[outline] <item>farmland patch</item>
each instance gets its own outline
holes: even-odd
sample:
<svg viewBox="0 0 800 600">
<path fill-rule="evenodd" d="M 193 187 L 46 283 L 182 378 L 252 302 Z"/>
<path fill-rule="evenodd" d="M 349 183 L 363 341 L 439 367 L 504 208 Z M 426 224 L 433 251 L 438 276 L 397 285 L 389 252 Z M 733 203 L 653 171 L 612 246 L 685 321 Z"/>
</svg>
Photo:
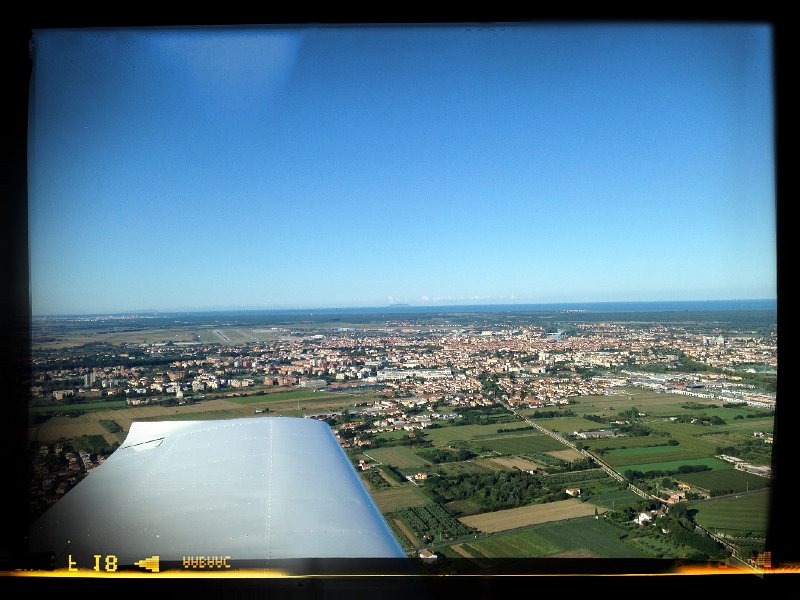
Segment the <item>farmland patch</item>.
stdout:
<svg viewBox="0 0 800 600">
<path fill-rule="evenodd" d="M 522 507 L 470 516 L 460 518 L 462 522 L 483 532 L 492 533 L 529 525 L 586 516 L 595 514 L 595 509 L 599 512 L 605 512 L 605 508 L 597 507 L 593 504 L 581 502 L 575 499 L 569 499 L 550 503 L 530 505 Z"/>
</svg>

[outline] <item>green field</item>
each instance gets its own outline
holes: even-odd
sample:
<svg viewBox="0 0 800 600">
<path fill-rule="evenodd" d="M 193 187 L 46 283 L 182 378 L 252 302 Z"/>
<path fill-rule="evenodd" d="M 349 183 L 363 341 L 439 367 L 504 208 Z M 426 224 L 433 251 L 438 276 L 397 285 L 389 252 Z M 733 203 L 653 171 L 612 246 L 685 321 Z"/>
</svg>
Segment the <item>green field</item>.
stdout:
<svg viewBox="0 0 800 600">
<path fill-rule="evenodd" d="M 684 474 L 677 478 L 687 483 L 709 491 L 712 493 L 729 491 L 738 492 L 761 489 L 767 487 L 770 481 L 769 479 L 735 469 L 721 469 L 712 471 Z"/>
<path fill-rule="evenodd" d="M 735 534 L 748 531 L 757 532 L 765 532 L 768 524 L 769 506 L 769 495 L 768 491 L 764 491 L 732 498 L 727 498 L 692 504 L 689 507 L 698 511 L 695 516 L 696 522 L 702 526 L 713 531 L 723 531 Z"/>
<path fill-rule="evenodd" d="M 614 416 L 623 411 L 635 407 L 646 414 L 648 419 L 668 417 L 673 416 L 705 413 L 709 417 L 718 416 L 730 424 L 737 414 L 746 415 L 761 412 L 765 410 L 744 405 L 733 408 L 723 408 L 724 400 L 695 398 L 676 394 L 661 393 L 637 388 L 622 388 L 627 395 L 590 396 L 574 398 L 578 403 L 570 405 L 570 409 L 579 415 L 588 414 L 594 414 L 606 416 Z M 684 408 L 683 404 L 695 403 L 703 408 Z M 735 421 L 737 423 L 758 421 L 758 419 L 745 419 Z"/>
<path fill-rule="evenodd" d="M 601 449 L 635 448 L 648 447 L 667 442 L 669 438 L 662 438 L 658 436 L 628 436 L 622 435 L 611 438 L 606 438 L 579 440 L 579 442 L 590 450 Z"/>
<path fill-rule="evenodd" d="M 670 462 L 690 460 L 704 457 L 704 453 L 688 451 L 680 445 L 676 446 L 655 446 L 635 448 L 617 449 L 606 452 L 602 456 L 603 460 L 613 467 L 635 466 L 642 464 L 650 464 L 655 458 L 661 462 Z"/>
<path fill-rule="evenodd" d="M 774 428 L 774 418 L 770 417 L 764 417 L 760 418 L 744 419 L 739 420 L 729 421 L 724 425 L 714 428 L 719 431 L 730 432 L 736 432 L 751 435 L 753 431 L 773 432 Z"/>
<path fill-rule="evenodd" d="M 484 474 L 493 470 L 471 460 L 470 461 L 443 463 L 435 466 L 435 472 L 446 477 L 463 475 Z"/>
<path fill-rule="evenodd" d="M 567 434 L 577 431 L 583 431 L 601 429 L 605 429 L 609 427 L 580 417 L 557 417 L 559 418 L 539 419 L 535 419 L 536 423 L 549 430 Z"/>
<path fill-rule="evenodd" d="M 532 526 L 504 534 L 499 534 L 463 544 L 469 552 L 474 551 L 488 557 L 532 558 L 539 557 L 556 557 L 560 555 L 611 558 L 644 558 L 648 556 L 623 543 L 619 538 L 621 531 L 602 519 L 596 519 L 591 516 Z"/>
<path fill-rule="evenodd" d="M 497 429 L 513 429 L 530 426 L 522 420 L 518 422 L 486 425 L 449 425 L 438 428 L 430 429 L 426 429 L 425 433 L 429 440 L 437 444 L 450 443 L 456 441 L 465 441 L 484 438 L 498 435 Z"/>
<path fill-rule="evenodd" d="M 371 492 L 371 496 L 382 513 L 387 513 L 402 509 L 429 503 L 432 501 L 423 493 L 421 488 L 410 483 L 399 486 Z"/>
<path fill-rule="evenodd" d="M 591 503 L 613 510 L 618 510 L 623 509 L 629 506 L 635 506 L 642 502 L 642 498 L 636 494 L 626 489 L 627 490 L 616 490 L 592 495 L 590 499 Z"/>
<path fill-rule="evenodd" d="M 428 503 L 420 506 L 399 510 L 386 516 L 389 521 L 401 520 L 417 540 L 422 541 L 427 536 L 431 543 L 441 542 L 475 534 L 476 530 L 455 519 L 448 511 L 438 504 Z M 402 544 L 404 535 L 401 539 L 398 535 L 398 539 Z"/>
<path fill-rule="evenodd" d="M 385 432 L 382 432 L 376 436 L 376 439 L 381 440 L 384 442 L 391 442 L 408 438 L 408 431 L 402 430 L 397 430 Z"/>
<path fill-rule="evenodd" d="M 631 467 L 638 471 L 646 472 L 651 471 L 672 471 L 677 470 L 680 466 L 685 465 L 697 466 L 698 465 L 705 465 L 712 469 L 731 469 L 734 467 L 729 463 L 725 462 L 715 458 L 704 458 L 683 460 L 648 463 L 633 465 Z M 626 469 L 620 469 L 623 475 Z"/>
<path fill-rule="evenodd" d="M 487 448 L 489 450 L 505 454 L 517 455 L 532 452 L 544 452 L 556 450 L 562 450 L 566 448 L 564 445 L 547 435 L 539 433 L 531 434 L 499 437 L 492 439 L 475 442 L 475 445 Z"/>
<path fill-rule="evenodd" d="M 119 424 L 112 420 L 106 419 L 101 419 L 99 422 L 108 432 L 113 434 L 116 433 L 122 433 L 123 431 L 122 427 Z"/>
<path fill-rule="evenodd" d="M 577 398 L 577 404 L 569 407 L 578 414 L 595 414 L 607 416 L 615 416 L 620 412 L 636 407 L 650 417 L 672 416 L 686 412 L 680 406 L 687 402 L 687 397 L 674 394 L 665 394 L 637 388 L 624 388 L 625 392 L 630 395 L 587 396 Z M 691 400 L 701 400 L 693 398 Z"/>
<path fill-rule="evenodd" d="M 362 453 L 370 458 L 382 464 L 386 464 L 394 466 L 401 469 L 414 469 L 427 466 L 430 464 L 414 452 L 410 448 L 402 446 L 396 446 L 394 447 L 384 447 L 371 449 Z"/>
<path fill-rule="evenodd" d="M 677 446 L 664 445 L 666 446 L 644 446 L 636 448 L 623 448 L 611 450 L 604 454 L 604 456 L 610 459 L 614 457 L 639 456 L 639 455 L 660 457 L 666 454 L 676 453 Z"/>
<path fill-rule="evenodd" d="M 125 400 L 108 400 L 110 401 L 97 402 L 75 403 L 71 404 L 30 406 L 29 412 L 38 413 L 66 412 L 83 411 L 91 411 L 113 409 L 126 408 L 127 404 Z"/>
<path fill-rule="evenodd" d="M 83 449 L 95 453 L 102 453 L 107 452 L 110 448 L 108 441 L 101 435 L 82 435 L 84 436 L 70 439 L 69 443 L 73 448 L 76 451 Z"/>
<path fill-rule="evenodd" d="M 347 397 L 339 394 L 334 394 L 322 392 L 316 392 L 309 390 L 296 390 L 298 391 L 280 392 L 241 397 L 227 397 L 223 399 L 234 403 L 247 405 L 261 403 L 290 400 L 296 401 L 311 400 L 328 400 L 334 398 L 341 398 L 343 404 L 347 404 Z"/>
<path fill-rule="evenodd" d="M 718 444 L 711 439 L 705 434 L 714 433 L 718 433 L 722 431 L 721 426 L 702 426 L 694 424 L 674 423 L 667 421 L 658 420 L 645 423 L 647 426 L 652 427 L 655 432 L 663 432 L 679 442 L 679 447 L 688 453 L 697 453 L 697 455 L 714 456 Z M 652 433 L 649 437 L 654 440 Z"/>
<path fill-rule="evenodd" d="M 136 419 L 139 421 L 170 421 L 175 420 L 180 421 L 203 420 L 216 420 L 242 418 L 246 417 L 239 411 L 235 410 L 210 410 L 212 411 L 194 412 L 182 412 L 174 414 L 169 414 L 151 417 L 147 417 Z M 254 415 L 246 415 L 247 418 Z"/>
<path fill-rule="evenodd" d="M 476 514 L 480 512 L 480 507 L 476 504 L 468 500 L 455 500 L 445 504 L 446 509 L 456 516 L 463 516 Z"/>
</svg>

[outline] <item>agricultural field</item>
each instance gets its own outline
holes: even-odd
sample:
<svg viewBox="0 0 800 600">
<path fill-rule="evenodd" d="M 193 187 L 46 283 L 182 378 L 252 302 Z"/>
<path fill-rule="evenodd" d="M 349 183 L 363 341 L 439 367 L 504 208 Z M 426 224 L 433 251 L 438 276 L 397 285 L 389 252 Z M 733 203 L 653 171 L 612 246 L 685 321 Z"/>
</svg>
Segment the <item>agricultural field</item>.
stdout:
<svg viewBox="0 0 800 600">
<path fill-rule="evenodd" d="M 517 469 L 525 471 L 537 470 L 541 466 L 531 461 L 519 458 L 494 457 L 492 458 L 487 458 L 475 459 L 473 462 L 483 467 L 493 470 L 512 470 Z"/>
<path fill-rule="evenodd" d="M 455 500 L 445 504 L 444 506 L 448 511 L 457 516 L 463 516 L 476 514 L 480 512 L 480 507 L 476 504 L 469 500 Z"/>
<path fill-rule="evenodd" d="M 708 491 L 713 495 L 718 495 L 722 493 L 732 493 L 756 490 L 768 487 L 770 483 L 769 479 L 735 469 L 722 469 L 702 472 L 683 474 L 675 478 L 691 485 Z"/>
<path fill-rule="evenodd" d="M 414 534 L 408 526 L 404 523 L 402 519 L 395 517 L 387 517 L 387 523 L 394 534 L 396 538 L 403 548 L 407 550 L 419 546 L 421 542 Z"/>
<path fill-rule="evenodd" d="M 773 433 L 774 429 L 774 417 L 762 417 L 758 418 L 745 419 L 730 421 L 723 425 L 718 426 L 716 429 L 723 432 L 733 432 L 752 435 L 752 432 L 757 431 Z"/>
<path fill-rule="evenodd" d="M 94 453 L 102 453 L 106 452 L 110 449 L 110 445 L 104 436 L 94 435 L 86 435 L 70 441 L 73 448 L 77 450 L 82 448 Z"/>
<path fill-rule="evenodd" d="M 670 438 L 651 435 L 649 436 L 636 436 L 621 435 L 614 437 L 582 440 L 578 440 L 581 444 L 592 451 L 630 448 L 634 448 L 655 446 L 659 444 L 666 444 Z"/>
<path fill-rule="evenodd" d="M 132 331 L 118 330 L 88 333 L 74 332 L 63 334 L 56 334 L 54 341 L 42 341 L 32 340 L 32 349 L 60 349 L 71 348 L 84 345 L 89 342 L 96 343 L 125 344 L 145 344 L 173 342 L 178 343 L 188 343 L 198 341 L 198 332 L 191 328 L 177 328 L 164 329 L 158 328 L 143 328 Z"/>
<path fill-rule="evenodd" d="M 394 447 L 381 447 L 372 449 L 362 453 L 367 457 L 377 462 L 394 466 L 400 469 L 415 469 L 431 465 L 408 447 L 400 446 Z"/>
<path fill-rule="evenodd" d="M 83 411 L 88 412 L 100 410 L 106 410 L 126 408 L 127 404 L 125 400 L 106 400 L 108 401 L 78 403 L 51 405 L 34 405 L 29 407 L 29 412 L 34 414 L 62 412 L 66 413 L 76 411 Z"/>
<path fill-rule="evenodd" d="M 115 421 L 107 419 L 102 419 L 98 422 L 110 433 L 115 433 L 122 432 L 122 428 Z"/>
<path fill-rule="evenodd" d="M 516 531 L 496 535 L 460 544 L 462 552 L 474 557 L 498 557 L 521 558 L 554 557 L 632 558 L 648 558 L 647 554 L 643 553 L 620 540 L 620 530 L 603 519 L 596 519 L 592 516 L 530 526 Z"/>
<path fill-rule="evenodd" d="M 726 421 L 726 424 L 740 423 L 742 420 L 746 423 L 766 419 L 770 420 L 770 417 L 765 417 L 747 418 L 748 414 L 753 415 L 762 413 L 767 409 L 761 409 L 744 405 L 734 408 L 725 408 L 721 407 L 721 401 L 714 402 L 720 408 L 709 408 L 701 410 L 691 409 L 684 409 L 685 414 L 704 414 L 709 417 L 716 416 Z M 735 419 L 739 415 L 746 417 L 742 419 Z"/>
<path fill-rule="evenodd" d="M 347 404 L 347 396 L 323 392 L 317 392 L 310 390 L 298 390 L 292 391 L 275 392 L 250 396 L 225 398 L 226 400 L 237 404 L 245 404 L 268 403 L 280 401 L 290 401 L 297 402 L 309 400 L 323 400 L 338 399 L 342 405 Z"/>
<path fill-rule="evenodd" d="M 695 452 L 707 456 L 713 456 L 718 445 L 707 439 L 704 434 L 721 432 L 720 426 L 703 426 L 695 424 L 674 423 L 657 419 L 656 421 L 646 421 L 645 424 L 653 429 L 654 433 L 648 436 L 644 436 L 644 439 L 658 440 L 663 443 L 671 439 L 676 440 L 685 452 Z M 660 437 L 659 433 L 664 434 L 669 437 Z"/>
<path fill-rule="evenodd" d="M 499 437 L 474 443 L 474 445 L 502 454 L 517 455 L 533 452 L 545 452 L 566 449 L 564 445 L 546 434 L 538 433 L 531 434 Z"/>
<path fill-rule="evenodd" d="M 730 469 L 734 468 L 731 464 L 712 457 L 702 458 L 685 460 L 656 462 L 631 465 L 635 470 L 643 472 L 654 471 L 677 471 L 682 465 L 697 466 L 704 465 L 712 469 Z M 624 468 L 619 470 L 624 474 L 627 469 Z"/>
<path fill-rule="evenodd" d="M 371 491 L 371 496 L 382 513 L 386 513 L 430 503 L 431 501 L 423 492 L 421 488 L 410 483 L 398 486 L 379 490 Z"/>
<path fill-rule="evenodd" d="M 752 435 L 753 431 L 773 432 L 774 419 L 767 417 L 735 420 L 718 425 L 703 425 L 699 423 L 683 423 L 666 421 L 662 419 L 644 420 L 645 424 L 657 431 L 665 432 L 682 442 L 689 437 L 697 438 L 701 444 L 703 438 L 708 437 L 712 434 L 737 433 L 744 435 Z"/>
<path fill-rule="evenodd" d="M 752 438 L 752 434 L 746 434 L 739 432 L 713 432 L 713 433 L 702 434 L 702 439 L 707 442 L 713 442 L 718 446 L 731 446 L 743 441 L 749 440 Z"/>
<path fill-rule="evenodd" d="M 406 539 L 417 539 L 418 545 L 432 543 L 443 542 L 474 534 L 475 530 L 456 519 L 441 506 L 433 503 L 410 508 L 399 510 L 386 515 L 389 522 L 393 522 L 399 526 L 401 522 L 406 528 L 400 527 Z M 399 541 L 403 542 L 403 538 L 398 537 Z M 412 532 L 412 536 L 408 536 L 408 532 Z"/>
<path fill-rule="evenodd" d="M 583 455 L 579 452 L 575 450 L 569 449 L 564 450 L 558 450 L 546 452 L 549 455 L 559 460 L 570 462 L 583 458 Z"/>
<path fill-rule="evenodd" d="M 523 427 L 531 427 L 523 421 L 515 422 L 486 425 L 447 425 L 439 428 L 427 429 L 425 432 L 429 440 L 437 444 L 442 443 L 447 444 L 457 441 L 477 440 L 504 434 L 498 434 L 498 429 L 515 429 Z"/>
<path fill-rule="evenodd" d="M 193 412 L 168 414 L 157 417 L 148 417 L 139 420 L 144 421 L 190 421 L 213 420 L 235 419 L 245 417 L 255 417 L 252 414 L 242 415 L 241 411 L 234 409 L 212 410 L 214 411 Z"/>
<path fill-rule="evenodd" d="M 377 435 L 376 439 L 380 441 L 380 443 L 390 443 L 399 441 L 408 438 L 408 432 L 403 429 L 391 431 L 383 432 Z"/>
<path fill-rule="evenodd" d="M 100 421 L 107 420 L 116 422 L 125 434 L 129 431 L 131 424 L 135 421 L 176 420 L 198 420 L 251 417 L 255 416 L 251 407 L 243 406 L 221 399 L 204 401 L 200 403 L 169 407 L 157 405 L 149 405 L 112 409 L 107 408 L 109 403 L 97 403 L 105 405 L 75 417 L 53 417 L 41 424 L 29 428 L 29 439 L 44 441 L 75 437 L 86 434 L 98 434 L 107 433 Z"/>
<path fill-rule="evenodd" d="M 577 398 L 577 404 L 570 405 L 570 409 L 579 414 L 595 414 L 609 416 L 615 416 L 620 412 L 635 407 L 649 416 L 656 417 L 672 416 L 684 412 L 682 405 L 687 402 L 687 397 L 675 394 L 665 394 L 637 388 L 623 388 L 624 395 L 585 396 Z M 699 397 L 691 399 L 700 401 Z"/>
<path fill-rule="evenodd" d="M 99 421 L 80 421 L 66 417 L 57 417 L 40 426 L 29 428 L 29 441 L 50 442 L 66 439 L 79 438 L 85 435 L 93 435 L 104 436 L 108 433 Z"/>
<path fill-rule="evenodd" d="M 505 510 L 464 517 L 460 519 L 463 523 L 483 532 L 492 533 L 542 523 L 592 515 L 605 512 L 605 508 L 582 502 L 576 499 L 570 499 L 543 504 L 536 504 Z"/>
<path fill-rule="evenodd" d="M 603 492 L 592 495 L 590 499 L 593 504 L 604 507 L 611 510 L 621 510 L 630 506 L 636 506 L 642 502 L 642 498 L 628 489 L 622 490 L 617 489 L 611 491 Z"/>
<path fill-rule="evenodd" d="M 679 461 L 702 458 L 708 456 L 704 453 L 695 451 L 688 451 L 680 445 L 675 446 L 655 446 L 635 448 L 617 449 L 606 452 L 602 455 L 603 460 L 611 466 L 621 470 L 621 467 L 652 463 L 655 459 L 660 462 Z"/>
<path fill-rule="evenodd" d="M 535 422 L 549 430 L 558 432 L 564 434 L 569 434 L 578 431 L 583 431 L 608 428 L 609 427 L 577 416 L 575 417 L 562 417 L 542 419 L 536 419 Z"/>
<path fill-rule="evenodd" d="M 481 460 L 477 459 L 467 461 L 446 463 L 439 464 L 433 467 L 436 473 L 442 476 L 449 476 L 468 475 L 481 474 L 496 470 L 483 464 Z"/>
<path fill-rule="evenodd" d="M 698 503 L 690 504 L 689 508 L 697 511 L 695 518 L 696 522 L 709 530 L 724 532 L 734 535 L 741 534 L 745 532 L 766 532 L 769 516 L 769 491 L 763 491 L 730 498 L 725 498 Z"/>
</svg>

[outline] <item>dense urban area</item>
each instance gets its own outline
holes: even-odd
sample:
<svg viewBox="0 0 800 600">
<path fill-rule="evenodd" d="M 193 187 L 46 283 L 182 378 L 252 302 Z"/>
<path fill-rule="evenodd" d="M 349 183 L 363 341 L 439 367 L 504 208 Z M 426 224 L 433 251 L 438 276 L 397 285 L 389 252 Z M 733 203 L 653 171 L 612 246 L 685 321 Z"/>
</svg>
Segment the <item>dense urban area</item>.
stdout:
<svg viewBox="0 0 800 600">
<path fill-rule="evenodd" d="M 549 313 L 337 315 L 260 320 L 221 315 L 200 318 L 128 316 L 34 318 L 30 422 L 30 520 L 35 519 L 99 465 L 123 442 L 132 421 L 292 416 L 326 420 L 406 553 L 430 561 L 508 557 L 680 558 L 764 566 L 777 377 L 777 330 L 774 311 L 722 311 L 706 314 L 600 314 L 564 311 Z"/>
</svg>

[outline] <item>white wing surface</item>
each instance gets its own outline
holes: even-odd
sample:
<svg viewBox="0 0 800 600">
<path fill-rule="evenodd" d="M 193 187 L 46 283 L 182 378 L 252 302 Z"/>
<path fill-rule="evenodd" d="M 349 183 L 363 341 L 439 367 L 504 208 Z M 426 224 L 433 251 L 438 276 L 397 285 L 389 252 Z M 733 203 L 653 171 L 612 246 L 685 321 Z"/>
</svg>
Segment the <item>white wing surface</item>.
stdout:
<svg viewBox="0 0 800 600">
<path fill-rule="evenodd" d="M 85 564 L 95 556 L 114 555 L 122 566 L 153 556 L 159 556 L 161 561 L 178 561 L 191 556 L 230 557 L 230 561 L 311 558 L 397 558 L 405 556 L 327 424 L 310 419 L 266 417 L 231 420 L 133 423 L 124 444 L 41 517 L 31 528 L 30 546 L 32 552 L 53 552 L 58 567 L 70 557 Z"/>
</svg>

